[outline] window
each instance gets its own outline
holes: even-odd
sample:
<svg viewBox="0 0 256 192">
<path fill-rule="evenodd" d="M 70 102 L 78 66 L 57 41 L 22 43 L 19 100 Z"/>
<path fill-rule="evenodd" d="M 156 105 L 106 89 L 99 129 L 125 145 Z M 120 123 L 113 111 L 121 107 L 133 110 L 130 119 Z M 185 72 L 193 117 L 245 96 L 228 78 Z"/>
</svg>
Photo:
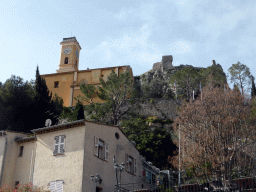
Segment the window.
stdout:
<svg viewBox="0 0 256 192">
<path fill-rule="evenodd" d="M 68 64 L 68 57 L 66 57 L 65 60 L 64 64 Z"/>
<path fill-rule="evenodd" d="M 116 139 L 119 139 L 119 135 L 116 131 L 115 135 Z"/>
<path fill-rule="evenodd" d="M 59 86 L 59 81 L 55 81 L 57 82 L 54 82 L 54 88 L 58 88 Z"/>
<path fill-rule="evenodd" d="M 63 154 L 64 152 L 64 145 L 65 135 L 60 135 L 62 136 L 57 136 L 54 138 L 55 142 L 54 152 L 53 153 L 54 155 Z"/>
<path fill-rule="evenodd" d="M 23 152 L 24 146 L 20 146 L 19 157 L 23 156 Z"/>
<path fill-rule="evenodd" d="M 103 189 L 99 187 L 96 187 L 96 192 L 103 192 Z"/>
<path fill-rule="evenodd" d="M 146 182 L 150 184 L 152 184 L 151 177 L 151 172 L 147 171 L 146 172 L 146 176 L 145 174 L 146 178 Z M 153 174 L 152 175 L 153 177 Z"/>
<path fill-rule="evenodd" d="M 101 159 L 108 161 L 109 151 L 109 144 L 106 142 L 102 140 L 95 136 L 94 139 L 94 155 Z"/>
<path fill-rule="evenodd" d="M 19 184 L 19 181 L 15 181 L 15 189 L 17 189 Z"/>
<path fill-rule="evenodd" d="M 135 159 L 131 156 L 127 154 L 125 155 L 126 157 L 124 158 L 126 158 L 125 160 L 126 164 L 125 162 L 126 166 L 126 171 L 127 171 L 133 174 L 136 174 L 137 169 L 136 160 L 137 159 Z"/>
<path fill-rule="evenodd" d="M 62 180 L 55 180 L 57 181 L 53 181 L 49 182 L 49 190 L 52 192 L 63 192 L 63 185 L 64 181 Z"/>
</svg>

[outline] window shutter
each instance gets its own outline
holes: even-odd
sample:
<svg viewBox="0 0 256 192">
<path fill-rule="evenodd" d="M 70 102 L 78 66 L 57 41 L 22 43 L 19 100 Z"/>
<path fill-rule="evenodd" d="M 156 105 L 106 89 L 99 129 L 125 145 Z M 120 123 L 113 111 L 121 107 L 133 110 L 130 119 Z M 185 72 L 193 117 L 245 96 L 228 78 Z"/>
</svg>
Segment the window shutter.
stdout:
<svg viewBox="0 0 256 192">
<path fill-rule="evenodd" d="M 95 136 L 94 139 L 94 155 L 98 156 L 99 155 L 98 152 L 99 138 Z"/>
<path fill-rule="evenodd" d="M 56 182 L 56 192 L 63 192 L 63 181 L 61 180 L 57 181 Z"/>
<path fill-rule="evenodd" d="M 128 158 L 128 154 L 126 152 L 125 157 L 125 168 L 128 172 L 128 164 L 129 166 Z"/>
<path fill-rule="evenodd" d="M 52 192 L 63 192 L 63 181 L 62 180 L 59 180 L 55 181 L 51 181 L 49 184 L 49 190 Z"/>
<path fill-rule="evenodd" d="M 134 159 L 134 174 L 136 175 L 137 168 L 136 159 Z"/>
<path fill-rule="evenodd" d="M 59 136 L 57 136 L 53 139 L 55 140 L 55 145 L 53 153 L 54 155 L 58 153 L 59 143 Z"/>
<path fill-rule="evenodd" d="M 105 144 L 105 160 L 109 161 L 108 160 L 109 152 L 109 145 L 106 141 Z"/>
<path fill-rule="evenodd" d="M 56 186 L 56 181 L 51 181 L 49 184 L 49 189 L 51 192 L 55 192 Z"/>
<path fill-rule="evenodd" d="M 59 144 L 59 136 L 57 136 L 53 139 L 55 139 L 55 144 Z"/>
<path fill-rule="evenodd" d="M 60 144 L 60 153 L 64 153 L 64 144 Z"/>
<path fill-rule="evenodd" d="M 64 153 L 64 140 L 65 136 L 60 136 L 59 150 L 59 153 Z"/>
</svg>

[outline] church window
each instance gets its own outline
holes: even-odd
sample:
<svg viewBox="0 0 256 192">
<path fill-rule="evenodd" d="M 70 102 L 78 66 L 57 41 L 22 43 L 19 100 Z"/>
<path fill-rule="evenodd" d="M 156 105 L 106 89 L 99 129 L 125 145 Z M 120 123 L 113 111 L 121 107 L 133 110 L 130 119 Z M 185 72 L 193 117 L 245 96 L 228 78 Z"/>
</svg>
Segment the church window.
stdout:
<svg viewBox="0 0 256 192">
<path fill-rule="evenodd" d="M 54 82 L 54 88 L 58 88 L 59 86 L 59 81 L 55 81 L 57 82 Z"/>
<path fill-rule="evenodd" d="M 64 152 L 64 147 L 65 135 L 60 135 L 62 136 L 57 136 L 54 138 L 55 142 L 54 150 L 53 153 L 54 155 L 63 154 Z"/>
<path fill-rule="evenodd" d="M 66 57 L 65 60 L 64 64 L 68 64 L 68 57 Z"/>
</svg>

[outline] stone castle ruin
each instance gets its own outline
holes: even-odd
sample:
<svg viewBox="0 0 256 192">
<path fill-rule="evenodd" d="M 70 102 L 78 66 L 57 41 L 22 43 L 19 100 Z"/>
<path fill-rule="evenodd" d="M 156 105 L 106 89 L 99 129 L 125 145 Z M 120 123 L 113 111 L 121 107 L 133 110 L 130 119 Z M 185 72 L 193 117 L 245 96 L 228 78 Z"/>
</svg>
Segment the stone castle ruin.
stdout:
<svg viewBox="0 0 256 192">
<path fill-rule="evenodd" d="M 142 83 L 146 81 L 148 81 L 150 82 L 153 78 L 160 77 L 164 80 L 169 82 L 171 76 L 181 70 L 185 68 L 192 68 L 199 71 L 200 70 L 205 68 L 203 67 L 194 67 L 191 65 L 186 64 L 186 65 L 181 64 L 178 66 L 173 66 L 172 61 L 173 63 L 173 56 L 171 55 L 165 55 L 167 56 L 162 56 L 162 61 L 153 64 L 153 68 L 140 76 L 135 77 L 136 81 L 140 81 Z M 212 66 L 216 66 L 222 68 L 220 64 L 216 64 L 215 60 L 212 60 Z"/>
<path fill-rule="evenodd" d="M 178 66 L 173 66 L 173 56 L 171 55 L 164 55 L 166 56 L 162 56 L 162 61 L 153 64 L 153 68 L 145 73 L 139 76 L 134 77 L 135 82 L 140 88 L 144 85 L 142 84 L 148 84 L 154 79 L 158 79 L 167 83 L 168 85 L 167 89 L 164 90 L 169 91 L 170 91 L 171 88 L 172 90 L 174 85 L 169 84 L 171 76 L 175 74 L 179 71 L 185 68 L 193 68 L 193 69 L 198 71 L 202 69 L 204 69 L 207 67 L 194 67 L 191 65 L 186 64 L 186 65 L 181 64 Z M 222 69 L 221 65 L 220 64 L 216 64 L 215 60 L 212 60 L 212 66 L 214 66 L 218 67 Z M 180 94 L 182 91 L 183 90 L 179 90 Z M 197 92 L 200 90 L 194 90 Z"/>
<path fill-rule="evenodd" d="M 169 56 L 162 56 L 162 60 L 163 61 L 159 62 L 153 64 L 153 68 L 152 71 L 154 72 L 159 71 L 163 72 L 167 70 L 169 70 L 173 68 L 172 61 L 173 63 L 173 59 L 172 55 L 167 55 Z"/>
</svg>

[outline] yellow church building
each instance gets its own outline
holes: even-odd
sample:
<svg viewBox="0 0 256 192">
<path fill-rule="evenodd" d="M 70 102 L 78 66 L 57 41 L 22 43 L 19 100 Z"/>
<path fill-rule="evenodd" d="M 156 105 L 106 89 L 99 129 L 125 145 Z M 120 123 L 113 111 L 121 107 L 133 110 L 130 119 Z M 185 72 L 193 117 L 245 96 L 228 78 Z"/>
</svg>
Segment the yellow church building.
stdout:
<svg viewBox="0 0 256 192">
<path fill-rule="evenodd" d="M 94 86 L 100 85 L 100 77 L 106 82 L 108 76 L 113 69 L 116 74 L 120 75 L 121 72 L 129 71 L 133 77 L 132 70 L 130 66 L 120 66 L 103 68 L 91 69 L 87 68 L 87 70 L 79 70 L 79 59 L 81 47 L 79 43 L 74 36 L 69 38 L 63 38 L 63 41 L 60 43 L 61 47 L 60 61 L 59 68 L 56 73 L 42 75 L 40 76 L 44 77 L 48 88 L 52 95 L 55 95 L 55 93 L 59 96 L 63 98 L 64 106 L 68 107 L 75 106 L 76 102 L 74 98 L 80 95 L 83 96 L 83 94 L 80 89 L 80 84 L 82 83 L 96 85 Z M 94 102 L 102 103 L 103 102 L 99 99 Z M 83 102 L 84 106 L 89 103 Z"/>
</svg>

